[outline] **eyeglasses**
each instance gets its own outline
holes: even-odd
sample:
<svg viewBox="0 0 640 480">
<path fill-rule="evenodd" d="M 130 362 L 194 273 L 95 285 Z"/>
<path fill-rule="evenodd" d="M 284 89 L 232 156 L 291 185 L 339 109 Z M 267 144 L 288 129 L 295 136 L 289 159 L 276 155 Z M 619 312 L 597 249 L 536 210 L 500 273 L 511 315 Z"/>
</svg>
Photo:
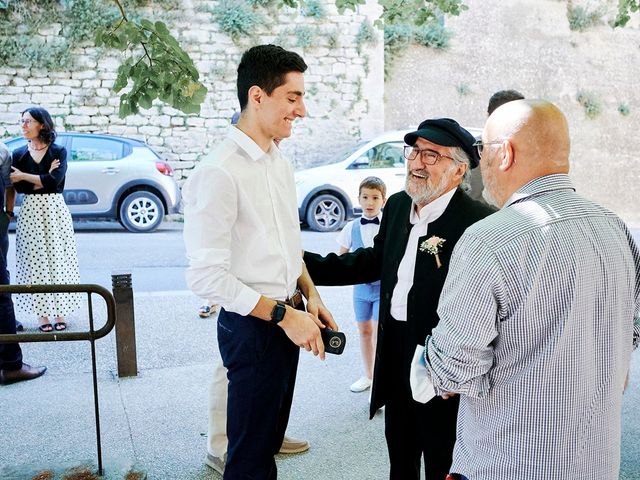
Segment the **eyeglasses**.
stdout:
<svg viewBox="0 0 640 480">
<path fill-rule="evenodd" d="M 503 140 L 499 140 L 487 142 L 482 142 L 484 141 L 480 140 L 476 142 L 471 146 L 477 147 L 476 148 L 479 156 L 481 156 L 484 148 L 486 145 L 501 144 L 503 143 Z"/>
<path fill-rule="evenodd" d="M 37 121 L 33 119 L 20 119 L 19 122 L 19 124 L 23 124 L 29 126 L 35 122 Z"/>
<path fill-rule="evenodd" d="M 443 155 L 431 149 L 427 149 L 421 150 L 414 146 L 404 146 L 404 157 L 408 160 L 415 160 L 420 154 L 421 160 L 424 164 L 433 165 L 438 162 L 442 158 L 447 158 L 453 160 L 453 158 L 449 156 Z"/>
</svg>

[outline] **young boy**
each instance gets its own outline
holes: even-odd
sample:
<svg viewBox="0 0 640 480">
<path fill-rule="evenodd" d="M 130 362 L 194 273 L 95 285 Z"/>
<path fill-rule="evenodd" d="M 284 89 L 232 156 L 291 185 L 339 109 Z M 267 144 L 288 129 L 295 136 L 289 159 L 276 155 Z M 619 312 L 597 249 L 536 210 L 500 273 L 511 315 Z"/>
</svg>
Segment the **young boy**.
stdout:
<svg viewBox="0 0 640 480">
<path fill-rule="evenodd" d="M 362 218 L 354 220 L 348 223 L 339 234 L 337 241 L 340 246 L 339 255 L 361 248 L 373 246 L 373 240 L 378 232 L 380 225 L 381 210 L 386 200 L 386 186 L 380 178 L 371 176 L 364 179 L 359 186 L 359 195 L 358 199 L 363 212 Z M 355 285 L 353 292 L 353 305 L 359 332 L 361 352 L 365 374 L 349 387 L 352 392 L 362 392 L 370 388 L 372 381 L 380 297 L 380 281 L 374 283 Z"/>
</svg>

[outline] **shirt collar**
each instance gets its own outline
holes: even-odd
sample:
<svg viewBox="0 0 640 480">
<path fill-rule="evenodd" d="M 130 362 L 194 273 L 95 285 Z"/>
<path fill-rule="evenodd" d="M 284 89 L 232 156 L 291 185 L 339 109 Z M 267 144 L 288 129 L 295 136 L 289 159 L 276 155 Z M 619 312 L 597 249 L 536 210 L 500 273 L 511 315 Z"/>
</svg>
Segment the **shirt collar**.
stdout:
<svg viewBox="0 0 640 480">
<path fill-rule="evenodd" d="M 446 209 L 457 189 L 457 187 L 452 189 L 426 205 L 420 210 L 420 215 L 419 217 L 415 210 L 415 203 L 412 202 L 412 207 L 410 211 L 410 220 L 411 224 L 424 223 L 431 223 L 441 216 L 445 209 Z"/>
<path fill-rule="evenodd" d="M 505 208 L 513 204 L 524 200 L 532 196 L 536 196 L 545 193 L 558 190 L 576 190 L 569 178 L 568 174 L 553 174 L 535 178 L 513 193 L 511 197 L 508 199 L 503 208 Z"/>
<path fill-rule="evenodd" d="M 255 141 L 235 126 L 231 125 L 228 132 L 228 137 L 232 140 L 241 148 L 247 153 L 252 160 L 256 161 L 266 155 L 268 154 L 262 150 L 255 142 Z"/>
</svg>

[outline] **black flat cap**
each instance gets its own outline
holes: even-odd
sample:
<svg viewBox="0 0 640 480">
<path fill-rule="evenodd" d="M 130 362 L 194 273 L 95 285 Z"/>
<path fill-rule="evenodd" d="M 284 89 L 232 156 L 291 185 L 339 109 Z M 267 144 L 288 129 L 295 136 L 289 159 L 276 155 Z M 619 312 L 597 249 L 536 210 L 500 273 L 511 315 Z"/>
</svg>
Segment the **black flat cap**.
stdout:
<svg viewBox="0 0 640 480">
<path fill-rule="evenodd" d="M 476 141 L 475 137 L 454 120 L 449 118 L 439 118 L 435 119 L 428 119 L 422 122 L 416 131 L 405 135 L 404 140 L 407 145 L 413 146 L 416 143 L 418 136 L 438 145 L 448 147 L 459 147 L 463 149 L 470 159 L 470 166 L 472 169 L 478 166 L 480 159 L 476 149 L 473 145 Z"/>
</svg>

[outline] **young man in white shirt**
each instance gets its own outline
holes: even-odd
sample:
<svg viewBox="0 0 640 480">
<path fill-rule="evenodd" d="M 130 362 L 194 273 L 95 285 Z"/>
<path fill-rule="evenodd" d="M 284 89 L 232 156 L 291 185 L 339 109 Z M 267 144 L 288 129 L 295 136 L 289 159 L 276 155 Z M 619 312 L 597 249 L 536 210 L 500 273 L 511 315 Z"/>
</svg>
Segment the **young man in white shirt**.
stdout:
<svg viewBox="0 0 640 480">
<path fill-rule="evenodd" d="M 224 478 L 278 478 L 274 457 L 282 443 L 290 412 L 300 347 L 324 359 L 324 347 L 320 333 L 320 328 L 338 329 L 328 310 L 324 307 L 300 257 L 301 244 L 292 165 L 283 158 L 273 139 L 290 137 L 293 121 L 304 116 L 306 112 L 303 100 L 305 63 L 300 56 L 273 45 L 260 45 L 245 52 L 239 64 L 237 84 L 241 115 L 236 127 L 231 127 L 228 136 L 192 174 L 184 186 L 185 218 L 184 238 L 190 264 L 186 274 L 188 286 L 198 295 L 222 306 L 218 321 L 218 341 L 223 362 L 229 377 L 227 420 L 228 449 Z M 305 312 L 297 287 L 308 300 Z"/>
</svg>

